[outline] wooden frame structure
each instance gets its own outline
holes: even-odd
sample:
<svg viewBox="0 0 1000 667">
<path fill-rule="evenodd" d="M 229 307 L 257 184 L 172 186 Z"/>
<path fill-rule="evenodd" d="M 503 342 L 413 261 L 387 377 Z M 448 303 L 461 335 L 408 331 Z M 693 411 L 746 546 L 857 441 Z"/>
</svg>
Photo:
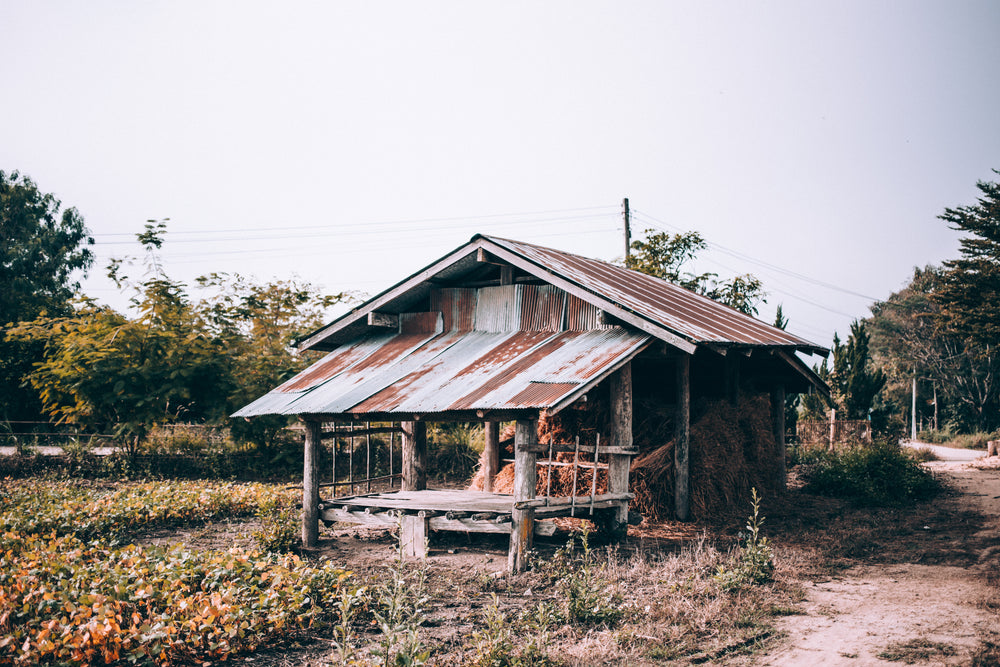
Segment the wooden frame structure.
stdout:
<svg viewBox="0 0 1000 667">
<path fill-rule="evenodd" d="M 303 486 L 302 539 L 306 548 L 317 545 L 319 523 L 345 522 L 368 525 L 399 526 L 404 556 L 426 558 L 431 531 L 510 534 L 508 569 L 512 572 L 524 571 L 535 534 L 552 535 L 553 524 L 538 520 L 562 516 L 578 516 L 597 519 L 617 538 L 624 537 L 628 522 L 629 474 L 632 457 L 637 453 L 632 446 L 632 388 L 631 367 L 628 363 L 609 378 L 614 417 L 610 436 L 604 444 L 556 443 L 541 446 L 537 440 L 537 418 L 516 419 L 514 445 L 514 494 L 501 494 L 485 491 L 429 490 L 426 483 L 427 422 L 421 419 L 402 423 L 402 486 L 400 492 L 379 492 L 321 500 L 318 462 L 324 422 L 320 419 L 305 419 Z M 573 466 L 581 465 L 580 454 L 591 454 L 592 480 L 589 493 L 575 493 L 564 497 L 536 496 L 539 455 L 546 454 L 547 465 L 554 466 L 554 453 L 574 452 Z M 490 488 L 499 466 L 498 422 L 485 422 L 487 463 L 494 462 L 484 474 L 484 488 Z M 601 456 L 607 456 L 608 493 L 596 494 L 596 474 Z"/>
</svg>

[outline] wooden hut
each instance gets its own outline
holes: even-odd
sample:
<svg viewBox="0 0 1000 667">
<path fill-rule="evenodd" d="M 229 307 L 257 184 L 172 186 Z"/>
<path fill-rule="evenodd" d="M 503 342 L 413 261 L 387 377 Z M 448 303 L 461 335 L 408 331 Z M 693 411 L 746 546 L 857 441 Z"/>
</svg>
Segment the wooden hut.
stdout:
<svg viewBox="0 0 1000 667">
<path fill-rule="evenodd" d="M 407 553 L 420 556 L 431 530 L 510 533 L 509 568 L 523 570 L 538 518 L 571 515 L 584 506 L 615 534 L 624 535 L 628 520 L 630 464 L 637 451 L 633 445 L 633 386 L 664 395 L 671 406 L 675 513 L 682 521 L 689 516 L 688 440 L 692 391 L 737 396 L 741 386 L 752 384 L 769 392 L 774 406 L 783 406 L 785 393 L 825 387 L 795 352 L 826 354 L 823 348 L 670 283 L 611 264 L 521 242 L 480 235 L 300 341 L 299 348 L 326 351 L 326 357 L 236 413 L 237 418 L 277 413 L 298 416 L 305 426 L 302 538 L 306 547 L 316 544 L 319 520 L 402 524 L 402 536 Z M 317 464 L 319 448 L 328 428 L 363 422 L 398 422 L 402 437 L 402 489 L 397 492 L 321 500 Z M 438 491 L 426 489 L 426 424 L 435 421 L 487 423 L 483 491 Z M 574 438 L 538 443 L 538 419 L 549 419 L 600 394 L 607 406 L 598 439 L 588 443 Z M 538 456 L 551 460 L 561 452 L 574 452 L 573 466 L 583 457 L 593 457 L 592 484 L 556 498 L 538 490 Z M 490 491 L 499 460 L 497 423 L 515 421 L 513 494 L 500 494 Z M 774 434 L 783 458 L 783 409 L 774 409 Z M 603 457 L 606 476 L 601 494 L 596 489 L 597 463 Z"/>
</svg>

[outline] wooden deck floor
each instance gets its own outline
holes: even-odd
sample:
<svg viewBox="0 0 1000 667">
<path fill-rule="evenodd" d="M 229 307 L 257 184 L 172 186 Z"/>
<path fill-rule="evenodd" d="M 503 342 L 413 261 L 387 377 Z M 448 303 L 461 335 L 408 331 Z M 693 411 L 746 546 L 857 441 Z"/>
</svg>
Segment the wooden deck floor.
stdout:
<svg viewBox="0 0 1000 667">
<path fill-rule="evenodd" d="M 324 506 L 379 510 L 399 509 L 404 511 L 451 512 L 510 514 L 514 504 L 513 496 L 508 494 L 499 494 L 465 490 L 441 489 L 429 489 L 418 491 L 400 491 L 331 499 L 323 501 Z"/>
</svg>

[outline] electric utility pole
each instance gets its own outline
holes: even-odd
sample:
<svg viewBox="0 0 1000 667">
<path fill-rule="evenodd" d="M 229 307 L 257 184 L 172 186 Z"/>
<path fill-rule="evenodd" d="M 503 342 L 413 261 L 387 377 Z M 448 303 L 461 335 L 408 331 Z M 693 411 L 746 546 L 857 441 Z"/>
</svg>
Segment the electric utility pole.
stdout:
<svg viewBox="0 0 1000 667">
<path fill-rule="evenodd" d="M 625 253 L 624 255 L 626 266 L 630 256 L 630 244 L 631 240 L 630 223 L 630 217 L 629 200 L 626 196 L 623 200 L 624 239 L 625 247 Z"/>
</svg>

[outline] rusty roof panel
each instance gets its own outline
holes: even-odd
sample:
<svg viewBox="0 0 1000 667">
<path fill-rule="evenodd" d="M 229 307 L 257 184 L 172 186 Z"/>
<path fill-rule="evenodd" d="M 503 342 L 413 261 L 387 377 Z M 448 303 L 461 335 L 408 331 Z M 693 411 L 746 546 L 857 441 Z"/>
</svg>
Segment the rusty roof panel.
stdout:
<svg viewBox="0 0 1000 667">
<path fill-rule="evenodd" d="M 473 331 L 476 308 L 477 290 L 472 288 L 444 288 L 431 291 L 431 309 L 443 313 L 443 330 Z"/>
<path fill-rule="evenodd" d="M 571 330 L 591 330 L 595 329 L 606 328 L 601 322 L 601 310 L 595 306 L 584 301 L 573 295 L 568 295 L 566 311 L 566 329 Z"/>
<path fill-rule="evenodd" d="M 650 321 L 664 326 L 689 340 L 704 343 L 787 346 L 809 348 L 818 348 L 814 344 L 666 281 L 604 262 L 525 243 L 493 237 L 482 237 L 487 241 L 523 257 L 543 270 L 556 274 Z"/>
<path fill-rule="evenodd" d="M 639 351 L 651 340 L 650 336 L 621 328 L 597 331 L 535 332 L 449 332 L 416 341 L 410 336 L 398 334 L 384 341 L 369 356 L 334 377 L 324 379 L 313 372 L 313 384 L 299 393 L 273 391 L 240 411 L 236 416 L 267 414 L 428 413 L 462 410 L 546 409 L 554 406 L 571 394 L 597 382 L 603 372 Z M 337 349 L 330 356 L 342 354 Z"/>
<path fill-rule="evenodd" d="M 521 329 L 529 331 L 559 331 L 564 329 L 563 325 L 565 318 L 566 292 L 550 285 L 519 285 L 523 295 L 520 299 L 521 307 Z"/>
</svg>

